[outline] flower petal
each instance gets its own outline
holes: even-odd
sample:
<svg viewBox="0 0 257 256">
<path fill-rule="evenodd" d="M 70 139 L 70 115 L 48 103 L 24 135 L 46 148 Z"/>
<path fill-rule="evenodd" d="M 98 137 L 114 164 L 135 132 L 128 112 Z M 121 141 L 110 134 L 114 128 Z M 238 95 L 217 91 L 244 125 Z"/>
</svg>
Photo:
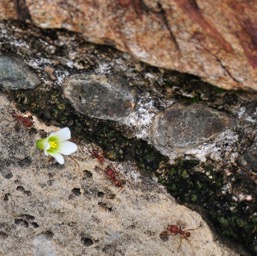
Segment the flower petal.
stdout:
<svg viewBox="0 0 257 256">
<path fill-rule="evenodd" d="M 49 155 L 47 151 L 48 150 L 44 150 L 44 153 L 47 157 Z"/>
<path fill-rule="evenodd" d="M 57 153 L 51 153 L 53 152 L 49 153 L 48 151 L 49 155 L 50 155 L 55 158 L 56 161 L 60 164 L 64 164 L 64 158 L 61 154 Z"/>
<path fill-rule="evenodd" d="M 75 143 L 68 141 L 63 141 L 59 143 L 58 152 L 65 155 L 69 155 L 73 153 L 77 150 L 77 145 Z"/>
<path fill-rule="evenodd" d="M 65 141 L 70 139 L 71 137 L 71 133 L 69 128 L 68 127 L 64 127 L 66 128 L 63 128 L 60 130 L 56 132 L 51 134 L 48 138 L 54 136 L 54 137 L 58 137 L 59 141 Z"/>
</svg>

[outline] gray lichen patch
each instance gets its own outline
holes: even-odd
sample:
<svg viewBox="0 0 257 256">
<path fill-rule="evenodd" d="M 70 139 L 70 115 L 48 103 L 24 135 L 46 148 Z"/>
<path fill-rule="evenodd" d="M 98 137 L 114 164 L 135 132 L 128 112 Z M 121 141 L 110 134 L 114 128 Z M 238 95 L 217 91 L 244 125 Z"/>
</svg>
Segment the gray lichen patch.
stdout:
<svg viewBox="0 0 257 256">
<path fill-rule="evenodd" d="M 133 109 L 135 102 L 133 95 L 122 83 L 120 79 L 113 78 L 109 78 L 103 75 L 76 74 L 70 77 L 65 80 L 64 89 L 64 94 L 70 101 L 77 111 L 89 116 L 101 119 L 118 120 L 127 116 Z"/>
<path fill-rule="evenodd" d="M 17 56 L 13 55 L 1 55 L 0 58 L 0 86 L 4 86 L 5 88 L 14 89 L 12 90 L 23 89 L 32 89 L 34 88 L 41 83 L 40 79 L 39 78 L 32 70 L 27 64 L 25 64 L 21 58 Z"/>
<path fill-rule="evenodd" d="M 195 147 L 214 137 L 228 128 L 232 126 L 232 119 L 226 115 L 203 105 L 197 104 L 188 106 L 184 106 L 180 104 L 175 104 L 156 116 L 153 123 L 151 136 L 154 145 L 163 152 L 166 153 L 172 150 L 181 151 L 185 151 L 193 147 Z"/>
</svg>

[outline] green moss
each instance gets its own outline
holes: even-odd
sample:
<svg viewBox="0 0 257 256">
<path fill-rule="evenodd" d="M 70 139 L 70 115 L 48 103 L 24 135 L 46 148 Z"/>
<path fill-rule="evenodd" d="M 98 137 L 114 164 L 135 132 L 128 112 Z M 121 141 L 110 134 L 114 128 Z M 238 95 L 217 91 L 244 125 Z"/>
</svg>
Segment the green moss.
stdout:
<svg viewBox="0 0 257 256">
<path fill-rule="evenodd" d="M 225 92 L 226 92 L 226 90 L 222 88 L 214 86 L 212 86 L 213 91 L 218 94 Z"/>
<path fill-rule="evenodd" d="M 218 217 L 217 220 L 220 224 L 221 226 L 226 227 L 229 225 L 229 222 L 226 218 L 222 217 Z"/>
<path fill-rule="evenodd" d="M 222 171 L 215 170 L 214 166 L 210 165 L 202 166 L 204 170 L 203 172 L 196 171 L 195 167 L 199 165 L 199 161 L 195 159 L 187 160 L 182 158 L 177 160 L 176 164 L 172 165 L 167 164 L 168 160 L 145 141 L 136 139 L 132 139 L 126 136 L 127 132 L 123 127 L 117 127 L 116 123 L 110 121 L 96 120 L 76 113 L 67 100 L 62 97 L 62 92 L 57 88 L 48 93 L 40 90 L 26 91 L 17 91 L 12 93 L 12 97 L 16 101 L 19 108 L 23 111 L 29 110 L 43 120 L 46 124 L 60 126 L 60 127 L 69 126 L 72 130 L 73 136 L 78 139 L 82 139 L 87 142 L 94 142 L 103 148 L 104 152 L 104 156 L 112 160 L 120 161 L 129 160 L 135 161 L 139 168 L 143 171 L 155 172 L 159 167 L 161 162 L 163 166 L 161 173 L 157 173 L 160 183 L 167 187 L 168 192 L 173 196 L 181 203 L 189 205 L 197 205 L 203 209 L 216 228 L 219 234 L 223 236 L 244 244 L 247 250 L 257 254 L 256 247 L 257 218 L 254 214 L 257 210 L 257 203 L 235 202 L 230 194 L 222 193 L 222 188 L 227 184 L 227 177 L 223 175 Z M 240 177 L 235 176 L 239 183 Z M 53 96 L 48 97 L 49 93 Z"/>
<path fill-rule="evenodd" d="M 219 233 L 223 236 L 245 244 L 246 249 L 257 255 L 257 205 L 255 198 L 252 203 L 236 201 L 222 189 L 227 183 L 227 177 L 223 175 L 223 170 L 216 170 L 212 165 L 204 166 L 203 172 L 198 172 L 194 167 L 200 163 L 196 160 L 190 160 L 178 159 L 176 164 L 163 167 L 158 179 L 179 202 L 189 205 L 197 205 L 202 208 Z M 114 160 L 130 160 L 137 163 L 138 167 L 143 171 L 156 171 L 159 167 L 161 162 L 164 163 L 168 160 L 146 142 L 141 140 L 131 139 L 126 134 L 126 130 L 112 122 L 92 119 L 74 112 L 68 101 L 64 99 L 59 87 L 51 89 L 39 87 L 35 90 L 10 92 L 19 109 L 23 111 L 30 111 L 49 125 L 54 125 L 62 127 L 69 126 L 72 130 L 72 135 L 87 142 L 94 142 L 103 148 L 105 157 Z M 237 105 L 238 97 L 233 93 L 203 82 L 198 78 L 189 74 L 184 74 L 174 71 L 163 71 L 163 76 L 155 82 L 147 84 L 148 88 L 153 88 L 160 93 L 166 90 L 171 93 L 163 93 L 163 97 L 173 97 L 176 101 L 188 104 L 196 103 L 207 100 L 210 107 L 221 106 L 230 111 L 231 107 Z M 90 63 L 81 58 L 86 71 L 95 70 L 99 63 L 98 59 L 106 61 L 106 52 L 110 57 L 111 50 L 103 46 L 94 46 L 93 53 L 90 57 Z M 30 46 L 31 51 L 30 56 L 37 53 L 40 48 L 39 40 L 34 40 L 41 37 L 38 29 L 34 36 L 29 36 L 27 42 Z M 52 30 L 42 30 L 43 36 L 50 44 L 58 39 L 61 31 L 57 33 Z M 56 46 L 54 55 L 67 56 L 73 44 L 67 45 Z M 2 52 L 11 52 L 16 51 L 12 45 L 3 41 Z M 144 71 L 158 75 L 160 69 L 148 66 Z M 143 80 L 144 72 L 137 75 L 134 72 L 129 81 L 135 75 L 135 81 Z M 146 87 L 140 83 L 136 83 L 137 89 L 144 91 Z M 65 31 L 69 38 L 76 38 L 76 34 Z M 24 24 L 24 28 L 18 28 L 24 30 L 27 36 L 28 24 Z M 42 76 L 46 75 L 42 70 L 38 69 Z M 235 175 L 235 179 L 240 183 L 240 178 Z M 84 40 L 80 39 L 80 44 L 85 44 Z M 61 64 L 57 69 L 64 70 Z M 124 71 L 112 69 L 118 73 Z M 74 47 L 81 47 L 74 42 Z M 20 21 L 17 26 L 23 26 Z M 29 30 L 33 31 L 30 24 Z M 160 83 L 156 87 L 154 83 Z M 243 94 L 238 90 L 237 94 Z M 147 67 L 141 63 L 142 67 Z M 71 72 L 76 72 L 74 68 Z M 88 43 L 89 48 L 93 49 Z M 234 169 L 231 173 L 235 174 Z"/>
<path fill-rule="evenodd" d="M 19 108 L 23 111 L 29 110 L 43 120 L 47 125 L 54 125 L 62 127 L 67 126 L 71 128 L 73 135 L 78 139 L 82 139 L 88 142 L 93 142 L 103 148 L 105 157 L 106 157 L 112 160 L 121 161 L 133 159 L 141 169 L 149 171 L 155 171 L 158 167 L 161 161 L 167 162 L 167 158 L 163 156 L 155 149 L 146 142 L 142 140 L 130 139 L 123 135 L 127 133 L 126 128 L 119 126 L 118 128 L 116 122 L 94 119 L 75 112 L 70 104 L 66 99 L 62 97 L 61 89 L 57 88 L 50 91 L 43 91 L 39 89 L 35 90 L 21 91 L 16 91 L 12 93 L 12 98 L 16 101 Z"/>
<path fill-rule="evenodd" d="M 253 214 L 256 212 L 257 206 L 256 202 L 250 203 L 234 201 L 231 195 L 222 192 L 222 188 L 227 182 L 227 177 L 221 172 L 216 170 L 213 166 L 209 165 L 203 166 L 206 172 L 196 172 L 194 168 L 196 163 L 193 165 L 189 162 L 182 159 L 178 159 L 176 164 L 172 165 L 168 165 L 159 177 L 162 184 L 166 186 L 171 195 L 173 195 L 177 200 L 183 204 L 192 205 L 197 205 L 203 208 L 210 219 L 216 228 L 219 234 L 225 237 L 244 244 L 247 249 L 256 254 L 256 235 L 254 236 L 257 232 L 257 217 Z"/>
<path fill-rule="evenodd" d="M 197 195 L 191 195 L 191 200 L 192 202 L 196 202 L 198 198 Z"/>
</svg>

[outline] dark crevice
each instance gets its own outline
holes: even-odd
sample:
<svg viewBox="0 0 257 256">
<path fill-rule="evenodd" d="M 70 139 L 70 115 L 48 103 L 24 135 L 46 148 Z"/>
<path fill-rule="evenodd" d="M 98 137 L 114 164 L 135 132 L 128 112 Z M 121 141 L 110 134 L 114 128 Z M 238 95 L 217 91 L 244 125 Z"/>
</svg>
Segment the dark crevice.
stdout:
<svg viewBox="0 0 257 256">
<path fill-rule="evenodd" d="M 18 17 L 19 20 L 27 22 L 32 20 L 31 17 L 26 1 L 27 0 L 16 0 L 16 5 Z"/>
</svg>

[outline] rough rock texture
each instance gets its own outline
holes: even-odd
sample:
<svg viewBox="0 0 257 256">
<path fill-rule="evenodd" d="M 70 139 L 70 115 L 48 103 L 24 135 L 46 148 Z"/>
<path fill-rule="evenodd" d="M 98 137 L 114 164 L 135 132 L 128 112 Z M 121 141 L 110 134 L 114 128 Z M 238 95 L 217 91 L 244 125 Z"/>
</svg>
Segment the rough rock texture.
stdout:
<svg viewBox="0 0 257 256">
<path fill-rule="evenodd" d="M 155 66 L 167 68 L 189 73 L 199 76 L 206 81 L 213 83 L 217 86 L 229 89 L 234 88 L 251 88 L 257 91 L 257 56 L 256 21 L 257 1 L 245 1 L 221 0 L 217 1 L 207 0 L 162 0 L 158 1 L 146 0 L 104 0 L 65 1 L 59 0 L 46 1 L 42 0 L 33 0 L 21 1 L 5 0 L 0 2 L 0 18 L 14 18 L 22 20 L 30 20 L 35 24 L 43 28 L 64 28 L 82 33 L 86 39 L 92 42 L 111 45 L 119 49 L 130 53 L 139 59 Z"/>
<path fill-rule="evenodd" d="M 18 18 L 18 14 L 17 5 L 16 6 L 17 1 L 13 0 L 2 0 L 0 4 L 0 19 L 16 19 Z"/>
<path fill-rule="evenodd" d="M 220 133 L 231 127 L 231 119 L 222 113 L 213 110 L 203 105 L 197 104 L 190 106 L 185 106 L 178 104 L 176 104 L 171 107 L 166 109 L 163 113 L 161 113 L 156 116 L 152 126 L 152 139 L 155 146 L 164 153 L 174 150 L 181 151 L 196 147 L 206 141 L 216 136 Z"/>
<path fill-rule="evenodd" d="M 46 256 L 103 255 L 153 256 L 160 255 L 201 255 L 232 256 L 237 254 L 217 241 L 208 227 L 199 214 L 178 204 L 164 192 L 163 188 L 148 180 L 143 178 L 135 167 L 129 163 L 118 164 L 107 160 L 101 165 L 89 152 L 95 145 L 84 144 L 79 146 L 78 152 L 73 155 L 77 164 L 67 156 L 65 166 L 60 166 L 35 148 L 35 140 L 46 135 L 38 130 L 42 128 L 47 131 L 56 130 L 56 127 L 45 127 L 35 120 L 35 129 L 28 129 L 20 122 L 14 121 L 8 110 L 15 108 L 1 93 L 0 98 L 0 146 L 1 161 L 0 166 L 0 255 L 9 256 L 38 256 L 42 255 Z M 181 249 L 177 251 L 180 241 L 179 236 L 171 236 L 163 242 L 160 237 L 160 233 L 164 231 L 169 224 L 176 224 L 178 220 L 187 228 L 199 227 L 200 222 L 203 226 L 193 232 L 190 238 L 192 246 L 184 240 Z M 112 199 L 110 195 L 117 192 L 116 188 L 105 175 L 102 169 L 109 164 L 120 171 L 122 176 L 131 182 Z"/>
<path fill-rule="evenodd" d="M 256 162 L 257 156 L 257 142 L 255 141 L 244 153 L 240 158 L 239 160 L 241 165 L 252 170 L 256 173 L 257 173 L 257 160 Z"/>
<path fill-rule="evenodd" d="M 22 59 L 17 56 L 14 56 L 0 55 L 0 86 L 4 86 L 5 88 L 12 89 L 30 89 L 34 88 L 41 83 L 41 82 L 38 76 L 24 63 Z"/>
<path fill-rule="evenodd" d="M 168 192 L 183 204 L 189 205 L 205 216 L 221 237 L 220 242 L 230 238 L 234 248 L 238 243 L 254 255 L 257 251 L 256 214 L 257 205 L 256 176 L 256 158 L 252 157 L 250 167 L 238 161 L 242 155 L 248 151 L 256 140 L 257 106 L 257 94 L 238 91 L 225 91 L 201 81 L 191 76 L 152 67 L 110 47 L 94 45 L 86 42 L 80 34 L 63 30 L 42 30 L 30 24 L 3 20 L 0 24 L 0 54 L 6 56 L 18 55 L 40 78 L 41 84 L 34 89 L 26 90 L 14 90 L 1 86 L 0 91 L 9 97 L 13 104 L 3 101 L 0 124 L 8 130 L 0 130 L 1 138 L 0 148 L 8 148 L 1 153 L 1 173 L 5 182 L 1 183 L 3 193 L 0 214 L 4 220 L 11 218 L 10 225 L 2 224 L 1 238 L 8 240 L 8 230 L 14 225 L 38 229 L 37 238 L 33 237 L 33 249 L 39 253 L 59 251 L 59 247 L 70 233 L 76 249 L 79 240 L 84 246 L 101 249 L 96 253 L 125 254 L 118 241 L 123 242 L 134 223 L 123 224 L 116 215 L 116 211 L 119 207 L 116 202 L 122 202 L 121 219 L 136 209 L 126 207 L 132 203 L 143 217 L 142 209 L 147 206 L 151 216 L 155 215 L 155 210 L 151 210 L 151 205 L 147 203 L 153 195 L 159 194 L 155 180 L 166 186 Z M 220 123 L 226 124 L 230 128 L 227 115 L 236 121 L 232 129 L 214 129 L 214 136 L 207 140 L 209 131 L 193 133 L 197 139 L 196 146 L 185 152 L 174 152 L 170 148 L 162 154 L 153 146 L 151 133 L 154 119 L 180 103 L 187 111 L 189 120 L 197 117 L 197 113 L 207 113 Z M 72 86 L 76 87 L 76 78 L 80 85 L 80 76 L 85 73 L 92 74 L 96 77 L 108 77 L 108 90 L 116 92 L 122 83 L 111 79 L 123 77 L 125 91 L 133 91 L 134 107 L 126 117 L 113 121 L 90 117 L 88 113 L 94 113 L 100 106 L 88 103 L 89 110 L 71 106 L 72 98 L 67 99 L 63 90 L 64 84 L 72 78 Z M 66 158 L 66 166 L 62 167 L 57 165 L 34 148 L 35 139 L 46 136 L 44 130 L 48 132 L 66 126 L 71 128 L 75 143 L 79 143 L 80 151 L 74 155 L 82 168 L 80 172 L 71 158 Z M 83 214 L 89 215 L 103 208 L 109 213 L 115 213 L 110 220 L 105 214 L 101 219 L 108 222 L 95 228 L 109 232 L 105 241 L 116 241 L 110 250 L 89 232 L 89 226 L 78 235 L 72 228 L 75 224 L 70 217 L 72 212 L 76 212 L 81 226 L 99 222 L 97 218 L 87 219 Z M 146 236 L 149 216 L 143 220 L 132 217 L 145 228 L 140 230 L 141 238 L 137 237 L 136 241 L 132 238 L 125 255 L 141 249 L 141 244 L 148 244 L 148 248 L 152 248 L 153 240 L 157 243 L 159 236 L 159 231 L 150 238 Z M 120 173 L 119 178 L 126 184 L 113 200 L 111 195 L 118 191 L 117 182 L 108 180 L 103 171 L 106 165 L 111 163 Z M 25 129 L 22 116 L 11 117 L 12 110 L 15 106 L 22 112 L 28 111 L 34 116 L 36 130 Z M 160 228 L 160 219 L 156 224 L 162 233 L 169 223 L 177 222 L 177 218 L 167 221 L 169 215 L 175 207 L 173 204 L 165 210 L 165 226 Z M 11 194 L 17 194 L 18 198 L 26 196 L 31 204 L 22 201 L 23 205 L 17 205 L 17 200 L 11 201 Z M 27 238 L 22 237 L 11 239 L 15 245 L 8 244 L 9 248 L 19 248 L 15 246 Z M 165 197 L 161 195 L 157 199 L 159 212 Z M 196 227 L 200 222 L 189 223 L 184 219 L 187 228 Z M 171 252 L 179 245 L 179 236 L 169 236 L 177 239 L 177 244 L 172 244 Z M 33 206 L 40 210 L 33 216 L 29 214 Z M 71 94 L 75 101 L 81 97 L 78 91 Z M 86 205 L 91 205 L 88 198 L 95 202 L 89 212 Z M 111 227 L 117 224 L 121 226 L 112 233 Z M 42 225 L 53 225 L 54 232 Z M 194 252 L 194 247 L 184 253 L 187 255 Z M 94 90 L 94 97 L 99 96 L 100 90 Z M 11 214 L 14 210 L 19 214 L 13 218 Z M 138 189 L 148 198 L 137 194 Z M 72 199 L 80 204 L 70 205 Z M 66 223 L 63 215 L 70 222 L 66 225 L 61 223 Z M 213 127 L 202 122 L 203 127 Z M 109 104 L 111 100 L 102 98 Z M 95 145 L 100 147 L 95 153 Z M 18 75 L 13 82 L 20 80 Z M 109 93 L 110 98 L 116 94 Z M 96 159 L 103 164 L 99 166 Z M 91 165 L 94 157 L 95 164 Z M 33 166 L 33 173 L 29 168 Z M 119 234 L 126 234 L 123 238 Z M 19 73 L 22 80 L 23 74 Z M 240 255 L 248 255 L 244 252 Z"/>
<path fill-rule="evenodd" d="M 126 82 L 112 76 L 108 78 L 107 76 L 103 75 L 98 76 L 86 73 L 82 74 L 76 75 L 68 77 L 66 80 L 63 87 L 65 96 L 71 101 L 76 110 L 80 112 L 89 116 L 99 118 L 101 119 L 118 120 L 127 116 L 132 110 L 134 106 L 134 97 L 125 86 Z"/>
</svg>

